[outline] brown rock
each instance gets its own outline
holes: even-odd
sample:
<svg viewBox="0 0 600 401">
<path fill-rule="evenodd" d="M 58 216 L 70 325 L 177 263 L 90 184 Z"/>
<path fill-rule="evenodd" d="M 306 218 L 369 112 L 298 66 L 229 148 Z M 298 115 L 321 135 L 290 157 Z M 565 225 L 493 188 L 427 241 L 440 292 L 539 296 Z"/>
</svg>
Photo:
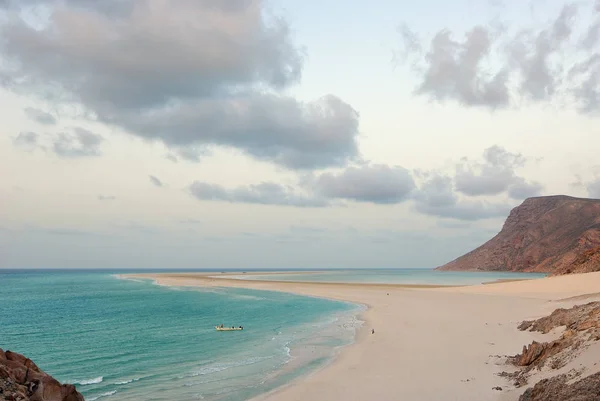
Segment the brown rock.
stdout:
<svg viewBox="0 0 600 401">
<path fill-rule="evenodd" d="M 528 389 L 520 396 L 519 401 L 596 401 L 600 400 L 600 372 L 580 380 L 572 384 L 567 384 L 569 378 L 566 374 L 547 379 L 542 380 L 533 387 Z"/>
<path fill-rule="evenodd" d="M 547 333 L 555 328 L 565 326 L 565 330 L 559 338 L 550 342 L 541 343 L 534 341 L 528 346 L 524 346 L 521 353 L 512 358 L 512 362 L 518 366 L 531 368 L 544 366 L 550 360 L 550 368 L 557 369 L 565 365 L 569 357 L 565 352 L 575 350 L 581 346 L 585 341 L 595 341 L 600 331 L 600 302 L 590 302 L 583 305 L 578 305 L 568 309 L 558 308 L 548 316 L 532 321 L 524 321 L 517 327 L 521 330 L 529 330 Z"/>
<path fill-rule="evenodd" d="M 546 333 L 557 327 L 564 326 L 572 330 L 579 331 L 583 331 L 591 329 L 600 329 L 600 302 L 591 302 L 581 305 L 577 305 L 569 309 L 561 308 L 557 309 L 548 316 L 532 321 L 524 321 L 518 326 L 519 330 L 528 330 Z"/>
<path fill-rule="evenodd" d="M 546 333 L 557 327 L 566 327 L 560 338 L 550 342 L 539 343 L 535 341 L 524 347 L 521 353 L 509 358 L 507 361 L 523 368 L 511 373 L 504 372 L 500 375 L 511 380 L 516 387 L 520 387 L 526 384 L 533 369 L 547 365 L 552 369 L 560 369 L 579 355 L 579 350 L 585 350 L 585 345 L 593 341 L 600 340 L 600 302 L 590 302 L 583 305 L 578 305 L 568 309 L 558 308 L 548 316 L 532 321 L 524 321 L 517 327 L 521 330 L 528 330 Z M 563 398 L 544 398 L 558 387 L 579 376 L 582 372 L 572 369 L 569 376 L 564 375 L 540 382 L 541 384 L 527 390 L 519 400 L 525 401 L 548 400 L 567 400 L 574 401 L 595 400 L 600 401 L 600 393 L 596 394 L 596 398 L 576 398 L 574 393 L 565 393 Z M 581 387 L 572 387 L 572 389 L 589 388 L 592 379 L 588 381 L 582 382 Z"/>
<path fill-rule="evenodd" d="M 84 397 L 76 391 L 75 385 L 67 384 L 61 384 L 56 380 L 39 369 L 35 363 L 28 358 L 20 354 L 9 351 L 4 352 L 0 348 L 0 401 L 9 400 L 40 401 L 84 401 Z"/>
<path fill-rule="evenodd" d="M 584 273 L 589 272 L 600 271 L 600 246 L 587 250 L 581 253 L 571 264 L 557 268 L 551 275 L 558 275 L 576 273 Z"/>
<path fill-rule="evenodd" d="M 495 271 L 537 272 L 556 272 L 562 274 L 574 272 L 600 271 L 600 250 L 594 251 L 600 247 L 600 200 L 568 197 L 569 196 L 555 196 L 528 198 L 519 206 L 512 210 L 499 234 L 478 248 L 436 269 L 443 270 L 472 270 Z"/>
</svg>

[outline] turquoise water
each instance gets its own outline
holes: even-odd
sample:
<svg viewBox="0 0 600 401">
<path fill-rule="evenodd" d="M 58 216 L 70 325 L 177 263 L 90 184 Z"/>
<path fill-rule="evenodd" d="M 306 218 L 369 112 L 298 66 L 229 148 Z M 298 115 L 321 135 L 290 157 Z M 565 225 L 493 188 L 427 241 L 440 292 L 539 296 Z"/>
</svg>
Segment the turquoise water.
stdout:
<svg viewBox="0 0 600 401">
<path fill-rule="evenodd" d="M 358 269 L 356 270 L 337 270 L 308 273 L 291 273 L 246 275 L 242 274 L 233 276 L 233 278 L 252 280 L 291 281 L 322 282 L 355 283 L 385 283 L 421 285 L 425 284 L 440 285 L 475 285 L 499 280 L 522 279 L 532 279 L 545 277 L 547 275 L 540 273 L 485 272 L 454 272 L 438 271 L 427 269 Z"/>
<path fill-rule="evenodd" d="M 274 388 L 322 364 L 329 359 L 336 348 L 352 341 L 357 322 L 354 317 L 358 307 L 349 304 L 282 293 L 236 289 L 176 289 L 158 286 L 148 281 L 121 280 L 105 273 L 6 273 L 0 272 L 0 347 L 22 353 L 34 360 L 38 366 L 61 381 L 75 383 L 88 401 L 97 400 L 245 400 Z M 244 325 L 244 332 L 216 332 L 214 326 L 221 323 L 228 325 Z"/>
</svg>

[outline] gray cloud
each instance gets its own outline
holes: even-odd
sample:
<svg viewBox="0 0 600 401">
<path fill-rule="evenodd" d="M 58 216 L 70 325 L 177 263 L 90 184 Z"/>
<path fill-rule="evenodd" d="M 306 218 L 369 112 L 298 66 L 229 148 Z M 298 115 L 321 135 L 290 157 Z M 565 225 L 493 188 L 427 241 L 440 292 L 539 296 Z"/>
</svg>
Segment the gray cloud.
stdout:
<svg viewBox="0 0 600 401">
<path fill-rule="evenodd" d="M 96 156 L 101 154 L 100 146 L 105 139 L 101 136 L 84 129 L 76 127 L 69 133 L 64 132 L 46 135 L 42 138 L 39 134 L 32 132 L 22 132 L 15 137 L 13 141 L 14 145 L 25 150 L 30 151 L 36 149 L 40 149 L 45 151 L 49 150 L 53 152 L 58 156 L 64 158 L 74 158 Z"/>
<path fill-rule="evenodd" d="M 518 177 L 511 185 L 508 189 L 508 195 L 513 199 L 520 200 L 540 195 L 543 189 L 543 185 L 538 182 L 527 182 L 522 178 Z"/>
<path fill-rule="evenodd" d="M 464 229 L 469 227 L 471 223 L 471 222 L 467 221 L 447 220 L 441 219 L 436 222 L 437 226 L 442 228 L 451 229 Z"/>
<path fill-rule="evenodd" d="M 171 161 L 175 163 L 179 162 L 178 161 L 178 158 L 173 154 L 170 153 L 166 155 L 165 156 L 166 159 Z"/>
<path fill-rule="evenodd" d="M 454 39 L 452 33 L 445 28 L 434 35 L 426 52 L 422 52 L 423 45 L 409 29 L 403 27 L 400 37 L 412 68 L 420 79 L 414 93 L 427 96 L 439 102 L 455 101 L 468 106 L 481 106 L 491 109 L 516 105 L 520 97 L 532 102 L 551 102 L 555 100 L 573 99 L 581 113 L 600 113 L 600 61 L 598 54 L 600 23 L 598 18 L 587 27 L 583 40 L 572 33 L 579 15 L 595 6 L 588 0 L 585 7 L 581 4 L 567 3 L 556 18 L 543 28 L 529 28 L 512 33 L 505 29 L 499 31 L 492 26 L 478 25 L 467 32 L 463 40 Z"/>
<path fill-rule="evenodd" d="M 40 124 L 47 125 L 55 125 L 57 122 L 56 118 L 51 114 L 38 109 L 30 108 L 26 108 L 24 111 L 27 117 L 36 122 Z"/>
<path fill-rule="evenodd" d="M 427 179 L 423 182 L 414 197 L 415 201 L 415 208 L 418 212 L 429 215 L 440 217 L 471 221 L 489 218 L 506 217 L 511 209 L 510 205 L 502 203 L 496 203 L 484 201 L 460 200 L 453 191 L 452 178 L 438 173 L 431 173 Z"/>
<path fill-rule="evenodd" d="M 194 161 L 211 145 L 234 148 L 256 158 L 294 169 L 340 166 L 358 158 L 358 114 L 352 107 L 333 95 L 327 95 L 314 102 L 303 103 L 278 92 L 301 79 L 304 51 L 292 43 L 289 26 L 281 19 L 266 19 L 263 1 L 213 0 L 167 2 L 156 0 L 141 1 L 72 1 L 47 3 L 51 15 L 46 24 L 33 27 L 15 13 L 7 14 L 8 20 L 0 25 L 0 54 L 7 62 L 0 65 L 0 75 L 6 76 L 5 86 L 17 92 L 39 97 L 60 104 L 78 104 L 98 121 L 121 128 L 135 136 L 163 141 L 179 157 Z M 14 8 L 23 3 L 10 2 Z"/>
<path fill-rule="evenodd" d="M 222 186 L 203 182 L 195 181 L 189 186 L 189 193 L 196 198 L 200 200 L 227 201 L 228 202 L 270 205 L 304 207 L 324 207 L 330 205 L 326 199 L 300 194 L 296 192 L 293 188 L 270 182 L 264 182 L 260 184 L 242 186 L 232 189 L 228 189 Z"/>
<path fill-rule="evenodd" d="M 13 143 L 15 146 L 28 151 L 31 151 L 38 147 L 39 134 L 32 132 L 21 132 L 13 139 Z"/>
<path fill-rule="evenodd" d="M 414 180 L 409 171 L 401 167 L 391 167 L 383 165 L 367 165 L 359 167 L 350 167 L 339 173 L 324 173 L 313 179 L 311 184 L 316 192 L 327 198 L 333 198 L 351 200 L 359 202 L 368 202 L 382 204 L 390 204 L 399 203 L 407 199 L 415 186 Z"/>
<path fill-rule="evenodd" d="M 424 57 L 427 62 L 421 81 L 416 90 L 416 94 L 427 95 L 437 100 L 442 101 L 453 99 L 470 106 L 487 106 L 492 107 L 505 106 L 509 101 L 509 97 L 507 84 L 508 76 L 506 69 L 502 69 L 488 76 L 484 71 L 482 65 L 491 52 L 492 41 L 490 32 L 485 27 L 477 26 L 467 33 L 464 42 L 454 40 L 449 30 L 443 30 L 437 33 L 433 39 L 429 50 Z"/>
<path fill-rule="evenodd" d="M 345 201 L 366 202 L 378 204 L 396 204 L 410 200 L 414 200 L 416 210 L 425 214 L 467 220 L 474 220 L 505 216 L 511 206 L 506 202 L 490 202 L 483 200 L 462 199 L 457 195 L 462 194 L 468 197 L 504 194 L 513 199 L 521 199 L 538 195 L 543 188 L 540 183 L 527 181 L 515 173 L 514 168 L 524 165 L 527 159 L 519 154 L 511 153 L 498 146 L 492 146 L 484 151 L 484 163 L 472 162 L 465 158 L 457 165 L 455 175 L 448 175 L 433 171 L 417 171 L 411 172 L 401 167 L 393 167 L 382 165 L 364 165 L 357 167 L 350 167 L 336 173 L 307 174 L 301 181 L 300 185 L 304 192 L 299 193 L 293 187 L 269 182 L 229 189 L 219 185 L 196 181 L 189 188 L 189 192 L 198 199 L 233 202 L 306 207 L 345 206 Z M 415 183 L 415 179 L 419 180 L 420 186 Z"/>
<path fill-rule="evenodd" d="M 175 154 L 171 154 L 169 159 L 172 161 L 177 162 L 180 158 L 187 161 L 196 162 L 200 162 L 202 156 L 210 156 L 210 151 L 206 149 L 202 149 L 197 147 L 193 147 L 187 146 L 189 147 L 182 147 L 175 150 Z"/>
<path fill-rule="evenodd" d="M 512 153 L 499 146 L 495 145 L 484 150 L 483 157 L 483 162 L 474 162 L 465 158 L 456 168 L 455 184 L 456 190 L 468 196 L 497 195 L 508 191 L 510 196 L 516 199 L 522 199 L 522 196 L 530 194 L 537 195 L 543 188 L 541 184 L 536 182 L 526 182 L 525 179 L 516 174 L 515 169 L 524 166 L 527 160 L 524 156 L 518 153 Z"/>
<path fill-rule="evenodd" d="M 100 145 L 104 141 L 103 137 L 99 135 L 82 128 L 74 128 L 72 133 L 60 133 L 55 136 L 52 141 L 52 149 L 59 157 L 68 158 L 74 158 L 96 156 L 101 155 Z"/>
<path fill-rule="evenodd" d="M 586 188 L 590 197 L 600 199 L 600 177 L 597 177 L 595 180 L 591 181 L 586 184 Z"/>
<path fill-rule="evenodd" d="M 551 26 L 536 33 L 529 31 L 520 32 L 509 45 L 509 60 L 514 68 L 520 73 L 521 80 L 519 89 L 521 93 L 536 101 L 549 100 L 556 92 L 560 83 L 563 65 L 553 68 L 550 63 L 551 55 L 560 55 L 559 53 L 571 37 L 573 24 L 578 10 L 576 4 L 565 4 L 558 17 L 553 22 Z"/>
<path fill-rule="evenodd" d="M 323 173 L 319 175 L 310 175 L 304 179 L 301 185 L 306 194 L 300 193 L 292 187 L 270 182 L 228 189 L 219 185 L 196 181 L 189 187 L 189 192 L 199 200 L 214 200 L 232 202 L 307 207 L 324 207 L 333 205 L 336 200 L 346 200 L 384 204 L 393 204 L 402 202 L 408 199 L 415 186 L 414 181 L 409 171 L 401 167 L 390 167 L 382 165 L 367 165 L 359 167 L 350 167 L 338 173 Z M 344 203 L 335 203 L 339 206 L 344 206 Z"/>
<path fill-rule="evenodd" d="M 482 162 L 474 161 L 464 158 L 456 166 L 454 176 L 434 171 L 416 171 L 415 176 L 420 180 L 420 184 L 413 197 L 415 204 L 415 209 L 423 214 L 468 221 L 490 218 L 506 217 L 512 206 L 509 202 L 492 202 L 480 199 L 474 200 L 469 197 L 492 196 L 504 194 L 512 199 L 520 200 L 533 196 L 538 196 L 543 189 L 541 183 L 528 181 L 516 174 L 515 169 L 524 166 L 529 159 L 518 153 L 512 153 L 499 146 L 493 146 L 484 150 Z M 458 194 L 466 195 L 468 198 L 460 198 Z"/>
<path fill-rule="evenodd" d="M 97 198 L 100 201 L 111 201 L 116 200 L 116 197 L 111 195 L 98 195 Z"/>
<path fill-rule="evenodd" d="M 157 176 L 149 175 L 149 179 L 152 184 L 158 187 L 162 187 L 164 186 L 161 180 L 156 177 Z"/>
</svg>

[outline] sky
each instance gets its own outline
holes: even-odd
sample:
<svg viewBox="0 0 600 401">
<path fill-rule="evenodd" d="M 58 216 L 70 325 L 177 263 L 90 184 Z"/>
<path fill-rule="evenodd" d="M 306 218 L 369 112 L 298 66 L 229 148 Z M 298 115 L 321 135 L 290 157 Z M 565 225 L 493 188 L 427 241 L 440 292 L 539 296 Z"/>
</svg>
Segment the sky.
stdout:
<svg viewBox="0 0 600 401">
<path fill-rule="evenodd" d="M 600 199 L 600 1 L 424 0 L 414 3 L 385 0 L 366 2 L 297 0 L 42 0 L 0 0 L 0 268 L 295 268 L 435 268 L 467 252 L 496 235 L 511 210 L 529 197 L 561 194 Z"/>
</svg>

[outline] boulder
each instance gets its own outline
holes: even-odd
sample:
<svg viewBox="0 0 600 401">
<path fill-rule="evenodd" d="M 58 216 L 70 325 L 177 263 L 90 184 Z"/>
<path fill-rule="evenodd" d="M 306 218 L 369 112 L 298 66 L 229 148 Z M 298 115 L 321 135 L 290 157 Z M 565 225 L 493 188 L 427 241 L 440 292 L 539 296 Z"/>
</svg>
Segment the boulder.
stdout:
<svg viewBox="0 0 600 401">
<path fill-rule="evenodd" d="M 4 351 L 0 348 L 0 401 L 84 401 L 84 397 L 80 394 L 72 384 L 61 384 L 55 379 L 38 368 L 34 362 L 22 355 L 11 351 Z"/>
</svg>

